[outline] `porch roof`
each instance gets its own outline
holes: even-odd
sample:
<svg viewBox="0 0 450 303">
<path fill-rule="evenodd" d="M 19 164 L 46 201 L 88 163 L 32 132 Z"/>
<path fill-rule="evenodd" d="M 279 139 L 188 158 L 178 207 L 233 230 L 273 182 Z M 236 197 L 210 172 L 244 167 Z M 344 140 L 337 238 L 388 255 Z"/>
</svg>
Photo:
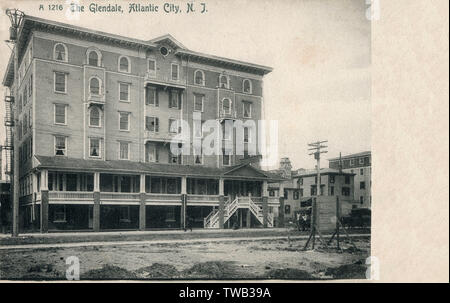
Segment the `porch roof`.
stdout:
<svg viewBox="0 0 450 303">
<path fill-rule="evenodd" d="M 120 160 L 91 160 L 53 156 L 45 156 L 35 155 L 37 162 L 36 169 L 42 168 L 60 170 L 84 172 L 123 173 L 128 174 L 146 174 L 166 176 L 182 176 L 216 178 L 221 177 L 225 179 L 244 179 L 257 180 L 280 181 L 280 177 L 271 173 L 258 169 L 248 164 L 243 164 L 235 166 L 220 168 L 191 165 L 183 165 L 154 163 Z"/>
</svg>

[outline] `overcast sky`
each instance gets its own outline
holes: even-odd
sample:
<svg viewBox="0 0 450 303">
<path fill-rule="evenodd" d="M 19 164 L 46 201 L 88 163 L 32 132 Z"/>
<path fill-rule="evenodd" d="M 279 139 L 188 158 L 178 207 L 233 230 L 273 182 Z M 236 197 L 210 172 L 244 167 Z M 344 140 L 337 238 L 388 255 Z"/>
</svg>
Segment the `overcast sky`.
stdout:
<svg viewBox="0 0 450 303">
<path fill-rule="evenodd" d="M 16 7 L 31 15 L 121 35 L 147 40 L 169 33 L 191 50 L 270 66 L 275 70 L 264 78 L 265 119 L 279 121 L 279 157 L 290 157 L 294 168 L 314 168 L 315 161 L 307 152 L 307 143 L 318 140 L 328 140 L 328 152 L 321 163 L 322 167 L 328 165 L 327 158 L 361 151 L 370 150 L 371 137 L 370 66 L 370 22 L 364 17 L 367 6 L 364 0 L 319 0 L 275 1 L 261 0 L 193 1 L 207 3 L 207 13 L 190 15 L 183 14 L 171 15 L 161 13 L 149 14 L 120 15 L 83 13 L 79 21 L 68 21 L 64 12 L 38 12 L 38 4 L 46 1 L 7 1 L 0 3 L 3 12 L 8 7 Z M 0 43 L 0 72 L 2 80 L 10 51 L 5 43 Z M 3 13 L 0 17 L 0 40 L 7 40 L 9 21 Z M 115 3 L 128 7 L 125 0 L 96 1 L 100 4 Z M 0 142 L 4 143 L 4 126 L 1 118 L 0 133 Z M 133 1 L 145 4 L 149 3 L 162 4 L 166 1 Z M 171 1 L 185 9 L 186 1 Z M 4 105 L 1 101 L 0 112 L 4 113 Z M 81 1 L 86 5 L 95 1 Z"/>
</svg>

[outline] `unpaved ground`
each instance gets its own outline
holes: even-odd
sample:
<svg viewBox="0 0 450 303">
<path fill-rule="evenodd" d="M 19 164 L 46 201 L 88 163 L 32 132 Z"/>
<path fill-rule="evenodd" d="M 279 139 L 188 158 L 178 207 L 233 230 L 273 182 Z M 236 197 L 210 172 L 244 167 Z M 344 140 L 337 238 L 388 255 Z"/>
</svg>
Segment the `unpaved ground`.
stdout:
<svg viewBox="0 0 450 303">
<path fill-rule="evenodd" d="M 369 238 L 352 239 L 358 249 L 353 248 L 349 242 L 340 244 L 343 250 L 317 248 L 313 251 L 302 251 L 305 240 L 289 240 L 240 241 L 217 243 L 183 243 L 77 247 L 72 248 L 18 249 L 0 251 L 0 280 L 64 280 L 67 268 L 66 259 L 70 256 L 79 257 L 81 280 L 129 279 L 269 279 L 289 279 L 298 280 L 321 279 L 340 279 L 365 278 L 365 260 L 370 254 L 370 243 Z"/>
</svg>

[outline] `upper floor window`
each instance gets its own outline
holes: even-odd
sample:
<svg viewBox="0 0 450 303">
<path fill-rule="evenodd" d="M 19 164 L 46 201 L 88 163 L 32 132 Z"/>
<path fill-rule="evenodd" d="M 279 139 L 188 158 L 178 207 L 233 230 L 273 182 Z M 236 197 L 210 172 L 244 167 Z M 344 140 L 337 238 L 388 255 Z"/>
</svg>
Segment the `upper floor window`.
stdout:
<svg viewBox="0 0 450 303">
<path fill-rule="evenodd" d="M 335 183 L 335 175 L 330 175 L 329 178 L 330 183 Z"/>
<path fill-rule="evenodd" d="M 205 76 L 203 71 L 201 70 L 196 70 L 194 74 L 194 80 L 196 85 L 200 85 L 204 86 L 205 84 Z"/>
<path fill-rule="evenodd" d="M 351 159 L 350 162 L 350 166 L 354 166 L 355 164 L 355 159 Z"/>
<path fill-rule="evenodd" d="M 298 200 L 299 198 L 299 191 L 294 191 L 293 194 L 293 198 L 294 200 Z"/>
<path fill-rule="evenodd" d="M 119 159 L 124 160 L 129 160 L 129 143 L 127 142 L 121 142 L 123 141 L 119 142 Z"/>
<path fill-rule="evenodd" d="M 245 127 L 244 130 L 244 143 L 250 143 L 252 138 L 252 129 L 248 127 Z"/>
<path fill-rule="evenodd" d="M 359 163 L 360 165 L 364 164 L 364 158 L 359 158 Z"/>
<path fill-rule="evenodd" d="M 252 82 L 248 79 L 244 79 L 243 82 L 243 92 L 246 93 L 251 94 L 252 92 Z"/>
<path fill-rule="evenodd" d="M 101 127 L 101 121 L 100 110 L 98 107 L 94 106 L 90 109 L 89 116 L 89 126 Z"/>
<path fill-rule="evenodd" d="M 55 124 L 66 125 L 66 105 L 64 104 L 54 104 L 54 122 Z"/>
<path fill-rule="evenodd" d="M 224 99 L 223 100 L 222 105 L 222 109 L 224 114 L 231 114 L 231 104 L 232 104 L 230 99 L 226 98 Z"/>
<path fill-rule="evenodd" d="M 101 142 L 99 138 L 90 138 L 89 143 L 89 156 L 92 157 L 101 157 L 101 149 L 100 142 Z"/>
<path fill-rule="evenodd" d="M 130 73 L 130 65 L 129 58 L 124 56 L 120 56 L 122 57 L 119 57 L 119 71 L 122 72 Z"/>
<path fill-rule="evenodd" d="M 100 79 L 96 77 L 92 77 L 89 82 L 89 91 L 91 95 L 100 95 L 101 92 L 100 87 Z"/>
<path fill-rule="evenodd" d="M 156 75 L 156 60 L 152 59 L 148 59 L 147 68 L 147 72 L 148 70 L 149 75 L 154 76 Z"/>
<path fill-rule="evenodd" d="M 350 176 L 349 175 L 345 175 L 345 184 L 350 184 Z"/>
<path fill-rule="evenodd" d="M 204 112 L 203 111 L 203 103 L 204 95 L 196 94 L 194 94 L 194 111 Z"/>
<path fill-rule="evenodd" d="M 153 87 L 146 87 L 146 105 L 150 105 L 159 106 L 158 93 L 157 89 Z"/>
<path fill-rule="evenodd" d="M 68 55 L 67 48 L 64 44 L 60 43 L 56 43 L 54 47 L 54 52 L 53 57 L 54 55 L 54 60 L 65 62 L 69 61 L 68 60 Z"/>
<path fill-rule="evenodd" d="M 66 137 L 64 136 L 55 136 L 55 155 L 59 155 L 64 156 L 66 155 Z"/>
<path fill-rule="evenodd" d="M 172 90 L 170 91 L 169 108 L 174 108 L 181 109 L 181 95 L 178 90 Z"/>
<path fill-rule="evenodd" d="M 129 131 L 129 117 L 130 113 L 128 112 L 120 112 L 119 115 L 119 129 L 123 131 Z"/>
<path fill-rule="evenodd" d="M 90 50 L 88 53 L 88 65 L 95 66 L 100 66 L 101 60 L 101 55 L 99 51 L 95 50 Z"/>
<path fill-rule="evenodd" d="M 179 78 L 179 68 L 178 64 L 171 64 L 171 79 L 174 80 L 178 80 Z"/>
<path fill-rule="evenodd" d="M 145 125 L 146 130 L 149 131 L 155 132 L 159 132 L 159 119 L 156 117 L 154 117 L 146 116 Z"/>
<path fill-rule="evenodd" d="M 252 107 L 250 102 L 243 102 L 243 117 L 246 118 L 251 118 L 251 111 Z"/>
<path fill-rule="evenodd" d="M 129 97 L 129 93 L 130 85 L 129 83 L 119 83 L 119 100 L 122 101 L 128 102 L 130 101 Z"/>
<path fill-rule="evenodd" d="M 225 75 L 221 75 L 219 78 L 219 86 L 220 88 L 224 88 L 229 89 L 229 78 Z"/>
<path fill-rule="evenodd" d="M 223 164 L 224 166 L 228 166 L 231 165 L 231 160 L 230 153 L 227 149 L 223 148 L 222 152 L 223 156 Z"/>
<path fill-rule="evenodd" d="M 172 133 L 178 133 L 182 130 L 179 127 L 179 120 L 173 118 L 169 118 L 169 132 Z"/>
<path fill-rule="evenodd" d="M 62 93 L 66 93 L 67 89 L 67 74 L 63 72 L 54 72 L 54 91 L 57 92 Z"/>
</svg>

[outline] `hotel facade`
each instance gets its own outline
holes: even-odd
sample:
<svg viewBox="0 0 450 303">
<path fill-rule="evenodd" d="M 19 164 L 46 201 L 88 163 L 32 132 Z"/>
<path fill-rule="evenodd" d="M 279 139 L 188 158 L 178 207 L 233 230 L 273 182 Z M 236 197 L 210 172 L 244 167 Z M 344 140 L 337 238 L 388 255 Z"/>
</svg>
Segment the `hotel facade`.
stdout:
<svg viewBox="0 0 450 303">
<path fill-rule="evenodd" d="M 16 123 L 20 166 L 20 230 L 40 229 L 41 233 L 53 230 L 91 230 L 169 228 L 182 228 L 189 224 L 195 227 L 224 228 L 234 225 L 250 227 L 272 227 L 278 208 L 283 206 L 283 197 L 268 197 L 268 182 L 280 182 L 280 177 L 260 169 L 261 155 L 249 153 L 250 144 L 258 144 L 260 128 L 257 122 L 263 118 L 263 76 L 271 71 L 269 67 L 218 57 L 191 51 L 169 35 L 145 41 L 97 31 L 25 15 L 20 26 L 16 45 L 18 52 L 18 70 L 15 76 L 13 55 L 9 61 L 2 84 L 11 92 L 5 98 L 6 103 L 5 122 L 10 126 Z M 191 141 L 202 141 L 210 134 L 202 126 L 202 122 L 215 120 L 220 127 L 220 142 L 226 142 L 219 152 L 208 156 Z M 244 127 L 241 134 L 236 128 L 232 132 L 224 131 L 228 121 L 255 121 L 255 127 Z M 7 133 L 5 146 L 12 147 L 12 133 Z M 191 140 L 186 140 L 179 134 L 189 128 Z M 176 154 L 170 149 L 173 144 L 187 152 Z M 240 143 L 243 147 L 243 154 L 235 153 Z"/>
</svg>

